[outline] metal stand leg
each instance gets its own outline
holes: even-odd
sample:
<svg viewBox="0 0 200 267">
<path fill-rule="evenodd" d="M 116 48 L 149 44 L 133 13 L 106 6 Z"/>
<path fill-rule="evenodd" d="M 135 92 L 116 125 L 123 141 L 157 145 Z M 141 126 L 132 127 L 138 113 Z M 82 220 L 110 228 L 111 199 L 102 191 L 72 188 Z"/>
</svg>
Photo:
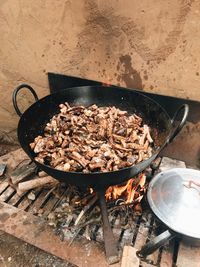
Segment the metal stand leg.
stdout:
<svg viewBox="0 0 200 267">
<path fill-rule="evenodd" d="M 109 264 L 113 264 L 119 261 L 119 258 L 117 244 L 112 231 L 108 218 L 108 214 L 107 209 L 105 198 L 105 191 L 100 191 L 102 192 L 98 192 L 102 217 L 103 225 L 103 233 L 105 248 L 106 257 Z"/>
</svg>

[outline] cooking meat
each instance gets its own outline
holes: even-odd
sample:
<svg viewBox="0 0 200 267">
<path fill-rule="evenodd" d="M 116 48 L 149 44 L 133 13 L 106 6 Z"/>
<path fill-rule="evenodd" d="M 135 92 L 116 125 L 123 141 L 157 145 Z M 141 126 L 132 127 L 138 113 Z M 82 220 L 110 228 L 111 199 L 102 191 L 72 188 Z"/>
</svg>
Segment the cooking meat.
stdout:
<svg viewBox="0 0 200 267">
<path fill-rule="evenodd" d="M 151 130 L 149 126 L 143 122 L 142 118 L 135 114 L 130 114 L 126 111 L 121 110 L 113 106 L 107 107 L 99 107 L 95 104 L 88 107 L 80 106 L 71 106 L 66 102 L 59 105 L 60 113 L 56 114 L 52 118 L 46 125 L 44 129 L 44 135 L 37 136 L 30 145 L 31 149 L 36 153 L 35 160 L 43 164 L 47 164 L 54 168 L 64 171 L 82 172 L 86 173 L 93 172 L 100 172 L 113 171 L 132 166 L 152 156 L 153 140 L 151 136 Z"/>
</svg>

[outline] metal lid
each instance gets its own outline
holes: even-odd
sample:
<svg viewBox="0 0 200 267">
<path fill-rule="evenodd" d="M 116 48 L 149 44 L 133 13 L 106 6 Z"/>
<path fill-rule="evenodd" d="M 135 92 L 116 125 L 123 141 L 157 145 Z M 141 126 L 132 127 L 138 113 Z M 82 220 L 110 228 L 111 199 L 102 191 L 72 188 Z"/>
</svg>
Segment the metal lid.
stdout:
<svg viewBox="0 0 200 267">
<path fill-rule="evenodd" d="M 200 171 L 191 169 L 175 168 L 170 170 L 164 171 L 155 176 L 150 183 L 147 194 L 148 201 L 151 208 L 157 217 L 165 224 L 170 228 L 176 232 L 183 234 L 190 237 L 196 238 L 200 238 Z M 190 181 L 194 182 L 190 186 Z"/>
</svg>

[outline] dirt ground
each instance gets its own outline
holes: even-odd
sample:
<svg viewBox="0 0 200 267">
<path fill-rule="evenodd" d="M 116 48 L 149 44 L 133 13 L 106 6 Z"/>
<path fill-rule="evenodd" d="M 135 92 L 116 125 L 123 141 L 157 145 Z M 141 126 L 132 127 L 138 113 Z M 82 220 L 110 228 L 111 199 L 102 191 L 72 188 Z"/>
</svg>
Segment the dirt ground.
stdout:
<svg viewBox="0 0 200 267">
<path fill-rule="evenodd" d="M 74 266 L 70 264 L 65 262 L 58 258 L 51 255 L 16 238 L 4 233 L 0 231 L 0 267 L 70 267 Z"/>
</svg>

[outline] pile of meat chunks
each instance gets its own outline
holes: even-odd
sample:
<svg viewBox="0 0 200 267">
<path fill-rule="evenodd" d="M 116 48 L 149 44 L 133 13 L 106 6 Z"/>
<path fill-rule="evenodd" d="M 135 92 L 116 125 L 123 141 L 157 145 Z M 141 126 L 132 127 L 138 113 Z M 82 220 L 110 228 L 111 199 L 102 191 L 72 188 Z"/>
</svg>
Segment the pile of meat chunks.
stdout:
<svg viewBox="0 0 200 267">
<path fill-rule="evenodd" d="M 105 172 L 114 171 L 131 166 L 151 157 L 152 153 L 153 141 L 150 132 L 149 126 L 144 123 L 141 117 L 135 114 L 128 114 L 128 112 L 119 109 L 114 106 L 104 107 L 99 107 L 95 104 L 88 107 L 80 106 L 71 106 L 67 102 L 59 105 L 60 113 L 53 116 L 45 128 L 43 136 L 37 136 L 30 145 L 31 148 L 36 154 L 35 160 L 41 163 L 49 165 L 56 169 L 68 172 L 82 172 L 86 173 L 95 172 Z"/>
</svg>

